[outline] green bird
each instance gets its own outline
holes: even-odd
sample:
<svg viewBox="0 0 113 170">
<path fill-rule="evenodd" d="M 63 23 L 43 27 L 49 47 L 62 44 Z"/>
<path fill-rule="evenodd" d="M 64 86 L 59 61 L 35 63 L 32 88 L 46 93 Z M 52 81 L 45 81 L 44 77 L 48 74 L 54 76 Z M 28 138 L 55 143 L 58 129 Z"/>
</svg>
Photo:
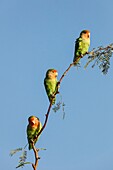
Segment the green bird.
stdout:
<svg viewBox="0 0 113 170">
<path fill-rule="evenodd" d="M 75 44 L 74 58 L 73 59 L 74 65 L 77 65 L 82 57 L 86 54 L 87 54 L 89 49 L 90 43 L 90 31 L 88 30 L 83 30 L 80 34 L 79 38 L 76 39 Z"/>
<path fill-rule="evenodd" d="M 57 86 L 58 81 L 57 78 L 58 74 L 57 70 L 53 69 L 49 69 L 46 73 L 46 76 L 44 80 L 44 84 L 46 92 L 50 102 L 53 104 L 51 105 L 55 104 L 56 99 L 55 94 L 56 93 L 58 92 L 58 84 Z"/>
<path fill-rule="evenodd" d="M 28 119 L 29 125 L 28 123 L 27 130 L 27 137 L 29 145 L 29 150 L 32 149 L 32 142 L 33 140 L 35 145 L 37 141 L 38 140 L 40 135 L 39 134 L 38 138 L 36 137 L 37 135 L 40 131 L 42 127 L 42 125 L 38 117 L 32 116 L 31 115 Z"/>
</svg>

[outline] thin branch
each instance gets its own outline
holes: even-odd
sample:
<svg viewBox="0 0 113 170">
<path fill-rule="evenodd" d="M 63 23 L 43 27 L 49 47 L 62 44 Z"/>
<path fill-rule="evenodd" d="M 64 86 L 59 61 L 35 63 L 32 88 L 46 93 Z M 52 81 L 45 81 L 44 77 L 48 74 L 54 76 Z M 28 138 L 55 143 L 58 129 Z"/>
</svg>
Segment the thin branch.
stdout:
<svg viewBox="0 0 113 170">
<path fill-rule="evenodd" d="M 37 170 L 38 164 L 38 160 L 40 159 L 38 155 L 38 153 L 39 149 L 36 149 L 36 148 L 34 144 L 34 143 L 33 141 L 32 145 L 35 157 L 35 164 L 32 163 L 32 166 L 34 170 Z"/>
<path fill-rule="evenodd" d="M 38 160 L 41 158 L 38 157 L 38 153 L 39 149 L 36 149 L 35 144 L 34 146 L 34 141 L 32 141 L 32 145 L 35 157 L 35 164 L 32 164 L 33 169 L 36 170 L 38 166 Z M 45 128 L 46 127 L 49 115 L 52 105 L 52 101 L 49 105 L 47 112 L 48 113 L 44 116 L 46 116 L 44 124 L 41 129 L 39 133 L 38 133 L 36 137 L 35 135 L 35 139 L 39 138 L 38 137 L 42 132 Z"/>
<path fill-rule="evenodd" d="M 41 129 L 39 133 L 37 134 L 36 138 L 38 138 L 38 137 L 42 132 L 45 128 L 47 123 L 50 111 L 52 106 L 52 101 L 49 105 L 47 112 L 45 116 L 46 116 L 44 124 Z"/>
<path fill-rule="evenodd" d="M 77 66 L 76 61 L 72 63 L 68 66 L 68 67 L 64 72 L 61 77 L 58 83 L 59 84 L 60 84 L 62 80 L 66 75 L 68 71 L 69 71 L 72 66 Z M 85 55 L 89 54 L 87 53 L 85 54 L 81 57 L 82 59 Z"/>
<path fill-rule="evenodd" d="M 74 63 L 71 63 L 64 73 L 62 75 L 59 81 L 59 85 L 64 77 L 64 75 L 65 77 L 68 71 L 69 71 L 72 66 L 74 66 Z"/>
</svg>

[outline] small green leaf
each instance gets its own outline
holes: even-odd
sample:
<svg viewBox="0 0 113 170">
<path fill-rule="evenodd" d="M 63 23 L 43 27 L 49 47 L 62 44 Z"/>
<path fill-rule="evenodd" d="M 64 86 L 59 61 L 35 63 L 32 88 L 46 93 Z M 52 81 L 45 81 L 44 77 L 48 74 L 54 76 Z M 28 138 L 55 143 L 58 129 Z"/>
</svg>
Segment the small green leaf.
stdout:
<svg viewBox="0 0 113 170">
<path fill-rule="evenodd" d="M 113 51 L 113 44 L 109 44 L 109 45 L 105 47 L 101 47 L 103 46 L 96 48 L 98 49 L 93 49 L 92 51 L 88 53 L 89 57 L 88 55 L 88 61 L 84 67 L 86 70 L 86 68 L 89 64 L 89 62 L 90 64 L 93 60 L 94 62 L 92 66 L 93 69 L 97 64 L 99 66 L 99 70 L 100 68 L 101 70 L 104 75 L 108 73 L 108 69 L 110 68 L 110 58 L 112 57 Z"/>
<path fill-rule="evenodd" d="M 21 168 L 19 167 L 23 168 L 25 166 L 23 165 L 29 164 L 33 164 L 30 162 L 23 162 L 25 163 L 21 163 L 15 168 Z"/>
<path fill-rule="evenodd" d="M 10 156 L 12 156 L 18 152 L 23 150 L 23 148 L 16 148 L 18 149 L 12 150 L 10 152 Z"/>
</svg>

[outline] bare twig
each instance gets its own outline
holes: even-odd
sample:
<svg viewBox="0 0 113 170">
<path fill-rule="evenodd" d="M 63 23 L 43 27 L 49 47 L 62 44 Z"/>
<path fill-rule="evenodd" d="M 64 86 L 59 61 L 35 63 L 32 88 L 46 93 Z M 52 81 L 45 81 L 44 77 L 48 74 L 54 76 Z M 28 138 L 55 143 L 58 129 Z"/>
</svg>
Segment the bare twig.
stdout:
<svg viewBox="0 0 113 170">
<path fill-rule="evenodd" d="M 44 124 L 41 129 L 39 133 L 37 135 L 37 139 L 38 137 L 42 132 L 46 126 L 48 119 L 50 111 L 52 106 L 52 101 L 49 105 L 47 112 L 45 116 L 46 116 Z"/>
<path fill-rule="evenodd" d="M 75 63 L 71 63 L 64 73 L 62 75 L 59 81 L 60 84 L 61 82 L 64 77 L 64 75 L 65 77 L 67 73 L 74 64 Z"/>
<path fill-rule="evenodd" d="M 34 170 L 36 170 L 38 166 L 38 160 L 40 159 L 38 155 L 38 153 L 39 149 L 36 149 L 35 144 L 34 146 L 34 142 L 33 141 L 32 145 L 35 157 L 35 164 L 32 163 L 32 166 Z"/>
<path fill-rule="evenodd" d="M 34 141 L 32 141 L 32 145 L 35 157 L 35 164 L 32 164 L 33 169 L 36 170 L 38 166 L 38 159 L 39 161 L 38 153 L 39 149 L 36 149 L 35 144 L 34 146 Z M 42 132 L 45 128 L 47 123 L 50 111 L 52 106 L 52 101 L 49 105 L 47 112 L 48 113 L 44 116 L 46 116 L 44 124 L 42 127 L 42 128 L 35 138 L 36 140 L 38 137 Z"/>
</svg>

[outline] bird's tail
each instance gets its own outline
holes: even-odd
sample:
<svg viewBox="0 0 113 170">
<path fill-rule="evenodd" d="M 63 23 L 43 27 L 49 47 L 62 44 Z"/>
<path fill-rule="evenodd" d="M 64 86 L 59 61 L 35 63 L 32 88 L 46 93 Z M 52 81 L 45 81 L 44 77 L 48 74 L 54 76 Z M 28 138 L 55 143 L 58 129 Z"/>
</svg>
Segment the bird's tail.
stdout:
<svg viewBox="0 0 113 170">
<path fill-rule="evenodd" d="M 75 58 L 74 57 L 73 62 L 74 66 L 76 66 L 79 62 L 82 57 L 80 56 Z"/>
<path fill-rule="evenodd" d="M 29 143 L 29 149 L 30 151 L 33 147 L 32 148 L 32 143 Z"/>
<path fill-rule="evenodd" d="M 53 106 L 55 104 L 56 98 L 55 96 L 51 95 L 49 98 L 49 100 L 52 104 Z"/>
</svg>

